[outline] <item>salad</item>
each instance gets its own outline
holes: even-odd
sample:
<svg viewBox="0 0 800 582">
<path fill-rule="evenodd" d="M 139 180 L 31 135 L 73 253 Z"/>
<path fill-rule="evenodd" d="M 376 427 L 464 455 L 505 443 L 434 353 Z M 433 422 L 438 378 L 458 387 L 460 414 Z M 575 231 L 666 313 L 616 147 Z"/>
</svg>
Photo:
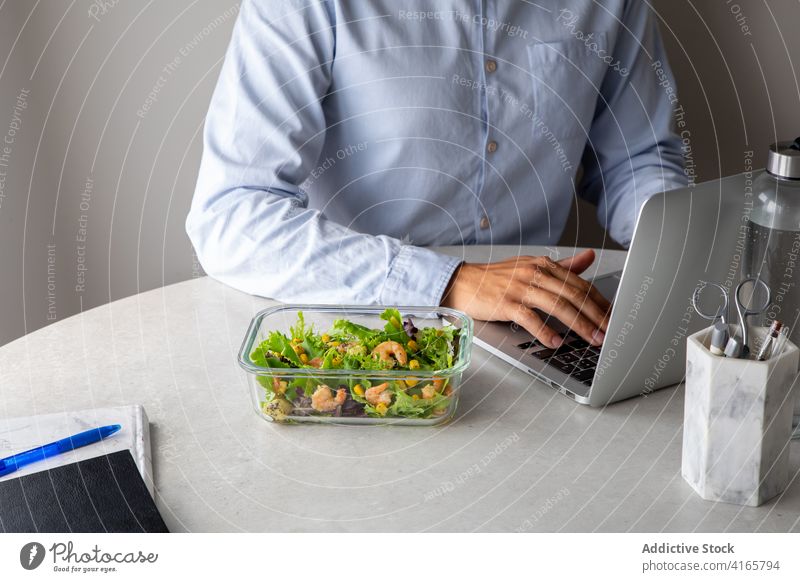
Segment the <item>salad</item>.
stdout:
<svg viewBox="0 0 800 582">
<path fill-rule="evenodd" d="M 292 416 L 397 417 L 425 419 L 446 414 L 453 395 L 446 372 L 439 377 L 432 373 L 448 370 L 457 358 L 460 330 L 447 323 L 442 327 L 416 327 L 410 317 L 403 319 L 398 309 L 388 308 L 380 316 L 386 323 L 382 329 L 372 329 L 345 319 L 337 319 L 328 331 L 320 332 L 305 323 L 302 312 L 298 312 L 297 323 L 289 328 L 289 335 L 273 330 L 250 354 L 252 362 L 273 372 L 282 368 L 288 369 L 286 375 L 257 376 L 266 393 L 262 406 L 263 412 L 275 420 L 283 421 Z M 389 375 L 374 372 L 383 370 L 408 371 L 407 375 L 394 373 Z M 293 371 L 298 369 L 318 371 L 298 377 Z M 348 370 L 349 374 L 325 373 L 333 370 Z"/>
</svg>

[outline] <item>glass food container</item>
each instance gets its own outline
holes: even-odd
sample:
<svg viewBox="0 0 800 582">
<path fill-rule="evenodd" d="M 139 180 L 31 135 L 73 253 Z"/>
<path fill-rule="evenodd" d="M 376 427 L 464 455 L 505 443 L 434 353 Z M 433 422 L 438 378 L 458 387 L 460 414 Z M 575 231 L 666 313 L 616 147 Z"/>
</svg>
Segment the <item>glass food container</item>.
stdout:
<svg viewBox="0 0 800 582">
<path fill-rule="evenodd" d="M 444 341 L 452 329 L 454 339 L 451 345 L 452 365 L 439 369 L 394 369 L 381 366 L 377 354 L 375 369 L 360 369 L 277 367 L 280 361 L 263 357 L 265 353 L 260 347 L 272 332 L 278 331 L 292 342 L 291 332 L 302 313 L 304 329 L 312 328 L 318 334 L 325 334 L 332 329 L 336 320 L 347 320 L 360 329 L 383 330 L 388 322 L 380 317 L 387 307 L 373 306 L 280 305 L 260 311 L 251 322 L 239 352 L 239 364 L 248 374 L 248 382 L 256 412 L 265 420 L 286 423 L 322 423 L 363 425 L 390 424 L 432 426 L 447 422 L 456 410 L 462 374 L 469 365 L 473 335 L 473 323 L 470 317 L 459 311 L 442 307 L 398 307 L 402 320 L 402 328 L 421 341 L 436 341 L 436 335 Z M 406 354 L 407 367 L 411 365 L 413 350 L 409 348 L 410 354 Z M 436 328 L 422 337 L 420 331 L 425 328 Z M 342 358 L 347 348 L 342 345 Z"/>
</svg>

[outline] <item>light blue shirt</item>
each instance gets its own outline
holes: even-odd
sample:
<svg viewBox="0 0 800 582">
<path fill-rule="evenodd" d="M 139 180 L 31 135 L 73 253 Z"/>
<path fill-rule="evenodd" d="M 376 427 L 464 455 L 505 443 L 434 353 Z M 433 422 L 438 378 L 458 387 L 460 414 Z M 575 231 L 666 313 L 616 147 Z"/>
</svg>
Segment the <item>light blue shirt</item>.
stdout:
<svg viewBox="0 0 800 582">
<path fill-rule="evenodd" d="M 202 161 L 187 230 L 207 274 L 245 292 L 293 302 L 405 305 L 437 305 L 458 261 L 423 247 L 460 244 L 556 244 L 577 194 L 597 204 L 599 220 L 623 246 L 630 242 L 637 212 L 650 194 L 686 185 L 680 141 L 671 129 L 676 92 L 654 17 L 643 2 L 632 0 L 593 1 L 443 0 L 431 3 L 420 0 L 244 0 L 207 117 Z"/>
</svg>

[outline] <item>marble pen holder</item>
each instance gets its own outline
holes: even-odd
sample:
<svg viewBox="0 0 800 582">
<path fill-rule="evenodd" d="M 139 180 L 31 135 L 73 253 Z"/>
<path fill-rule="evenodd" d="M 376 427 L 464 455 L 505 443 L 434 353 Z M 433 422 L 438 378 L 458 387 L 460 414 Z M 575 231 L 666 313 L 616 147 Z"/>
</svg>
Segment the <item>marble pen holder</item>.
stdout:
<svg viewBox="0 0 800 582">
<path fill-rule="evenodd" d="M 789 481 L 789 444 L 791 439 L 796 377 L 800 350 L 789 341 L 780 355 L 765 361 L 729 358 L 713 355 L 708 349 L 711 327 L 688 337 L 682 458 L 682 476 L 703 499 L 752 506 L 758 506 L 784 491 Z M 760 346 L 768 328 L 754 327 L 750 329 L 753 346 Z"/>
</svg>

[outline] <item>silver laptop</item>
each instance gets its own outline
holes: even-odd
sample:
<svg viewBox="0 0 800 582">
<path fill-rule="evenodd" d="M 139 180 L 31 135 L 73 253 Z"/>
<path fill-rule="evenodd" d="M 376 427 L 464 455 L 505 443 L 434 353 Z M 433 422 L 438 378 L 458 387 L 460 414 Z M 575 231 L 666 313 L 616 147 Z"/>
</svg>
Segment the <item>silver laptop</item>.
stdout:
<svg viewBox="0 0 800 582">
<path fill-rule="evenodd" d="M 580 403 L 601 406 L 676 384 L 684 378 L 686 337 L 708 325 L 708 321 L 697 316 L 692 309 L 691 296 L 699 280 L 715 281 L 731 287 L 736 285 L 744 242 L 748 201 L 752 196 L 751 177 L 742 174 L 656 195 L 646 202 L 637 221 L 633 238 L 623 270 L 596 278 L 593 282 L 601 293 L 614 302 L 605 341 L 601 347 L 591 346 L 550 316 L 547 323 L 565 335 L 565 345 L 556 350 L 547 348 L 522 329 L 509 323 L 475 322 L 475 343 Z"/>
</svg>

